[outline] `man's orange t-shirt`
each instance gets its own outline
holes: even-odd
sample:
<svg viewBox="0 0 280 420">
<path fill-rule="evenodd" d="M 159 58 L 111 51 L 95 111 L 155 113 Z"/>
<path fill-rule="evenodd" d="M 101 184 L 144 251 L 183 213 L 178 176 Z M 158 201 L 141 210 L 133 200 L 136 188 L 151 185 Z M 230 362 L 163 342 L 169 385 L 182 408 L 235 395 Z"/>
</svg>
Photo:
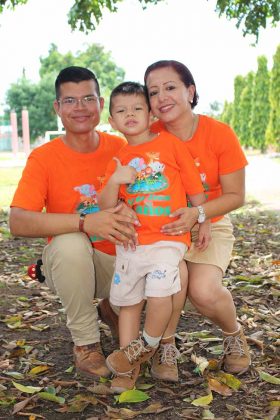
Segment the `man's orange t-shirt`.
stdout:
<svg viewBox="0 0 280 420">
<path fill-rule="evenodd" d="M 198 171 L 191 156 L 185 147 L 184 143 L 174 136 L 166 131 L 162 131 L 158 136 L 151 141 L 137 145 L 126 145 L 119 152 L 117 156 L 123 165 L 128 165 L 134 167 L 137 172 L 137 176 L 136 181 L 132 184 L 120 186 L 119 197 L 125 200 L 125 202 L 135 210 L 141 225 L 137 230 L 140 245 L 152 243 L 163 240 L 170 240 L 170 236 L 165 235 L 159 231 L 164 224 L 170 223 L 174 219 L 170 219 L 169 215 L 174 211 L 179 208 L 185 207 L 187 203 L 186 194 L 191 195 L 195 195 L 203 192 L 203 188 Z M 190 246 L 190 234 L 172 236 L 172 241 L 183 242 Z M 116 164 L 113 160 L 109 165 L 106 172 L 105 185 L 109 178 L 115 170 Z"/>
<path fill-rule="evenodd" d="M 204 115 L 199 115 L 199 120 L 197 130 L 190 140 L 182 142 L 190 153 L 200 174 L 201 180 L 203 184 L 207 201 L 218 197 L 222 195 L 222 190 L 219 178 L 220 175 L 226 175 L 241 169 L 245 167 L 248 163 L 234 131 L 226 124 Z M 154 133 L 164 129 L 164 125 L 159 121 L 153 124 L 151 128 Z M 222 216 L 211 219 L 212 222 L 219 220 L 224 216 Z"/>
<path fill-rule="evenodd" d="M 116 136 L 105 133 L 98 132 L 100 141 L 98 147 L 94 152 L 85 154 L 77 152 L 65 145 L 59 137 L 33 150 L 29 157 L 25 168 L 11 204 L 11 206 L 33 211 L 41 211 L 44 209 L 49 213 L 76 213 L 80 212 L 89 213 L 93 213 L 99 211 L 96 191 L 101 187 L 102 183 L 108 163 L 126 143 L 126 140 Z M 110 254 L 115 254 L 115 248 L 113 244 L 98 237 L 90 237 L 95 248 Z"/>
</svg>

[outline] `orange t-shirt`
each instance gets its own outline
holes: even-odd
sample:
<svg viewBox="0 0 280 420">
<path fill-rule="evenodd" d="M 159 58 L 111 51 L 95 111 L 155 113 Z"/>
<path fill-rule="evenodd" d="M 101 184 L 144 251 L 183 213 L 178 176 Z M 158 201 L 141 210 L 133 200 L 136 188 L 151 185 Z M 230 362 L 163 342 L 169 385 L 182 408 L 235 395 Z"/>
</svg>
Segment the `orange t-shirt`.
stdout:
<svg viewBox="0 0 280 420">
<path fill-rule="evenodd" d="M 100 141 L 97 150 L 91 153 L 80 153 L 75 151 L 64 144 L 61 138 L 57 138 L 33 150 L 29 157 L 25 168 L 11 204 L 11 206 L 33 211 L 41 211 L 45 208 L 47 213 L 75 213 L 79 212 L 92 213 L 99 211 L 96 192 L 102 183 L 108 163 L 126 143 L 126 140 L 116 136 L 105 133 L 98 132 Z M 115 246 L 110 242 L 97 237 L 90 237 L 95 248 L 110 254 L 115 254 Z"/>
<path fill-rule="evenodd" d="M 199 115 L 199 120 L 197 130 L 191 139 L 183 143 L 193 158 L 196 166 L 199 171 L 202 183 L 204 187 L 207 200 L 212 200 L 222 195 L 222 191 L 219 176 L 229 174 L 245 167 L 248 163 L 234 131 L 226 124 L 204 115 Z M 158 121 L 152 125 L 152 131 L 157 132 L 164 129 L 164 125 Z M 212 222 L 219 220 L 224 216 L 221 216 L 211 219 Z"/>
<path fill-rule="evenodd" d="M 119 197 L 125 200 L 125 202 L 135 210 L 139 219 L 141 226 L 137 228 L 139 244 L 150 244 L 162 240 L 170 240 L 170 236 L 165 235 L 159 231 L 163 225 L 172 222 L 169 216 L 174 210 L 187 206 L 186 194 L 195 195 L 203 192 L 203 187 L 197 170 L 191 156 L 185 147 L 184 143 L 177 138 L 166 131 L 162 131 L 158 136 L 151 141 L 137 145 L 126 145 L 118 152 L 118 157 L 123 165 L 129 165 L 135 168 L 138 174 L 136 180 L 133 184 L 123 185 L 120 188 Z M 172 240 L 185 243 L 190 245 L 190 234 L 172 236 Z M 106 174 L 104 185 L 115 170 L 116 164 L 113 160 L 109 165 Z"/>
</svg>

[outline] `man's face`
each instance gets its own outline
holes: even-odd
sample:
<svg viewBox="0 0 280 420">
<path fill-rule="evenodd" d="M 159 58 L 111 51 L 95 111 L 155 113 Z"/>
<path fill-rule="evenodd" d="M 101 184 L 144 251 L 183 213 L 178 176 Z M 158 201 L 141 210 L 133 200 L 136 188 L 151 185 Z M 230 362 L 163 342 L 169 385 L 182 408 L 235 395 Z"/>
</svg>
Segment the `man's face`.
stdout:
<svg viewBox="0 0 280 420">
<path fill-rule="evenodd" d="M 60 95 L 59 100 L 54 101 L 54 108 L 61 120 L 66 132 L 78 134 L 85 134 L 95 129 L 95 127 L 100 123 L 100 114 L 104 106 L 104 99 L 99 97 L 96 90 L 96 83 L 92 80 L 85 81 L 82 81 L 78 83 L 70 82 L 63 83 L 60 87 Z"/>
</svg>

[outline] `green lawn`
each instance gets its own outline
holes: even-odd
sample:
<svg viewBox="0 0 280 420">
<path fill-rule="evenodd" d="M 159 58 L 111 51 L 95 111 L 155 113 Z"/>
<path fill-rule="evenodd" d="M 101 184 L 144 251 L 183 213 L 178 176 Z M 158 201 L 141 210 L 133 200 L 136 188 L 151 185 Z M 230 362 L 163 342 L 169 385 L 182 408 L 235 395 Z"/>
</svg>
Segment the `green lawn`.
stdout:
<svg viewBox="0 0 280 420">
<path fill-rule="evenodd" d="M 13 168 L 0 168 L 0 209 L 6 210 L 8 209 L 12 199 L 17 185 L 22 173 L 23 167 L 15 167 Z"/>
</svg>

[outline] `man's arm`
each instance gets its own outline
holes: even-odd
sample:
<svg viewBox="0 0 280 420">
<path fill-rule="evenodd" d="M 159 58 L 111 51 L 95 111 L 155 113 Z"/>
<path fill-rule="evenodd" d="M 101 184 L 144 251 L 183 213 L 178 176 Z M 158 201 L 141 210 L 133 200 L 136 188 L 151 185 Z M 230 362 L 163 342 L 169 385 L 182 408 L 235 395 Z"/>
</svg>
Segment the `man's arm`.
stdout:
<svg viewBox="0 0 280 420">
<path fill-rule="evenodd" d="M 54 236 L 67 233 L 79 232 L 79 219 L 80 215 L 75 213 L 71 214 L 45 213 L 31 211 L 16 207 L 12 207 L 10 213 L 10 229 L 12 234 L 16 236 L 33 237 L 45 237 Z M 127 241 L 128 238 L 134 239 L 135 235 L 135 231 L 133 226 L 134 222 L 129 216 L 118 214 L 121 209 L 121 205 L 117 207 L 91 214 L 87 214 L 84 223 L 84 231 L 89 235 L 96 235 L 109 240 L 114 243 L 120 244 Z"/>
</svg>

